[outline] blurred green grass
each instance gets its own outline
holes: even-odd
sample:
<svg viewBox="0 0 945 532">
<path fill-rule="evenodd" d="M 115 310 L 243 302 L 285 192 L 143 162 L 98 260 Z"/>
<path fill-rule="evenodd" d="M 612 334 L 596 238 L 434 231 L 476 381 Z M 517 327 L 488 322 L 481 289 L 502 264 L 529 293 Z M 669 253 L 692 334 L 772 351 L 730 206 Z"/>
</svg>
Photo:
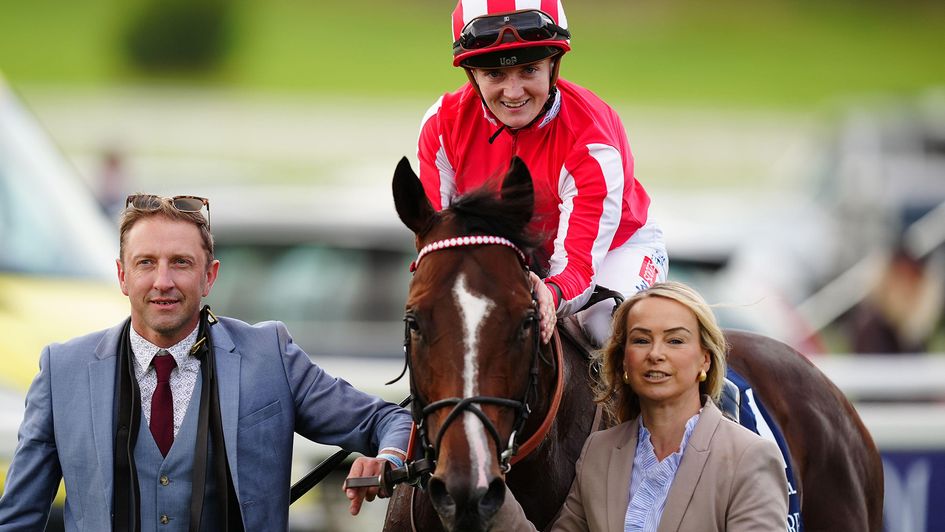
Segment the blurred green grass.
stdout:
<svg viewBox="0 0 945 532">
<path fill-rule="evenodd" d="M 945 3 L 938 1 L 881 2 L 876 0 L 715 0 L 571 0 L 566 6 L 573 35 L 573 51 L 564 63 L 563 74 L 615 102 L 666 105 L 801 108 L 818 106 L 846 96 L 877 93 L 910 94 L 932 85 L 945 85 Z M 0 68 L 13 83 L 106 86 L 142 83 L 161 83 L 367 97 L 428 97 L 452 89 L 465 80 L 461 71 L 450 66 L 449 14 L 455 3 L 451 0 L 360 1 L 234 0 L 234 45 L 222 68 L 197 75 L 179 73 L 154 77 L 137 72 L 128 63 L 122 49 L 123 33 L 144 0 L 0 0 Z"/>
</svg>

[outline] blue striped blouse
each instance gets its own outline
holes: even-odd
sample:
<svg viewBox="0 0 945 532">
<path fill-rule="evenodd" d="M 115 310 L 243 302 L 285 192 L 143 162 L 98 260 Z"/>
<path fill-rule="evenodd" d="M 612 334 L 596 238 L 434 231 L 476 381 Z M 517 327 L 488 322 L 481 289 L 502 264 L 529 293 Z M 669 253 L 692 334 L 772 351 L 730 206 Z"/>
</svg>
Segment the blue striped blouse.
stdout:
<svg viewBox="0 0 945 532">
<path fill-rule="evenodd" d="M 687 421 L 685 431 L 678 451 L 668 456 L 661 461 L 657 460 L 649 433 L 640 417 L 638 439 L 629 488 L 629 503 L 625 517 L 624 528 L 625 532 L 656 532 L 664 509 L 669 491 L 691 434 L 699 418 L 698 412 Z"/>
</svg>

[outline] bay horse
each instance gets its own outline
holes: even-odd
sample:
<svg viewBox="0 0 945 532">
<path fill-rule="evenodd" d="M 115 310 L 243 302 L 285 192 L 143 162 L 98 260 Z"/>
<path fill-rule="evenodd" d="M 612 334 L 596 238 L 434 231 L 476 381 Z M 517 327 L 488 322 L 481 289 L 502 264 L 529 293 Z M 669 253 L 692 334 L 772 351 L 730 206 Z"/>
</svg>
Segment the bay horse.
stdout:
<svg viewBox="0 0 945 532">
<path fill-rule="evenodd" d="M 540 343 L 535 302 L 528 279 L 528 255 L 536 247 L 527 230 L 533 211 L 534 192 L 528 169 L 515 157 L 498 190 L 488 186 L 455 199 L 448 208 L 435 212 L 406 157 L 400 161 L 393 178 L 394 203 L 401 221 L 415 233 L 418 253 L 406 303 L 405 348 L 415 420 L 423 453 L 435 466 L 424 488 L 398 486 L 389 503 L 384 531 L 483 531 L 504 529 L 494 519 L 509 487 L 538 531 L 547 527 L 555 518 L 569 490 L 584 440 L 598 426 L 598 412 L 592 398 L 592 372 L 576 341 L 564 341 L 556 351 Z M 745 378 L 786 437 L 806 531 L 878 531 L 882 529 L 883 480 L 881 459 L 869 433 L 846 397 L 802 355 L 777 340 L 746 332 L 726 331 L 729 365 Z"/>
</svg>

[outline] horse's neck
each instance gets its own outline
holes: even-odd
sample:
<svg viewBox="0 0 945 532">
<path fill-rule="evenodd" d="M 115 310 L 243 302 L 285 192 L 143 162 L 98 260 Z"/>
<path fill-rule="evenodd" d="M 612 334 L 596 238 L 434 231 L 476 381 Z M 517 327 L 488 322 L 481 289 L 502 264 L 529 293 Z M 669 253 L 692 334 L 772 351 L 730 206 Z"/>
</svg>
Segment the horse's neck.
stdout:
<svg viewBox="0 0 945 532">
<path fill-rule="evenodd" d="M 557 326 L 557 330 L 562 339 L 563 344 L 569 342 L 573 345 L 575 350 L 580 353 L 585 360 L 591 360 L 595 348 L 579 323 L 575 315 L 571 315 L 559 321 Z"/>
</svg>

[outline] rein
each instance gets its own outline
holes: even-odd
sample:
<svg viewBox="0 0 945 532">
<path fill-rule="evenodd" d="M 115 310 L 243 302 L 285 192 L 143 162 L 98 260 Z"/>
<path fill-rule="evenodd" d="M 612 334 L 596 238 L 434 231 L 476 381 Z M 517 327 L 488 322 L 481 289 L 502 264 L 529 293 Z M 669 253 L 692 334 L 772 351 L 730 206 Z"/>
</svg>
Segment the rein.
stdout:
<svg viewBox="0 0 945 532">
<path fill-rule="evenodd" d="M 511 458 L 511 465 L 517 463 L 534 451 L 547 435 L 560 407 L 564 388 L 564 380 L 563 369 L 564 365 L 563 350 L 558 332 L 555 330 L 553 337 L 553 351 L 557 368 L 555 386 L 551 405 L 542 423 L 535 433 L 518 448 L 518 453 Z"/>
<path fill-rule="evenodd" d="M 534 344 L 527 388 L 521 400 L 490 396 L 477 396 L 465 398 L 454 397 L 438 400 L 423 406 L 416 391 L 414 378 L 411 373 L 410 382 L 412 398 L 412 412 L 416 428 L 425 457 L 422 461 L 429 467 L 416 471 L 420 475 L 427 475 L 434 469 L 439 447 L 446 430 L 462 414 L 468 412 L 477 416 L 494 441 L 500 456 L 500 468 L 506 474 L 513 464 L 519 462 L 536 448 L 546 436 L 557 413 L 563 393 L 563 353 L 559 336 L 555 334 L 553 348 L 554 361 L 549 361 L 541 354 L 539 319 L 534 319 L 532 330 Z M 542 360 L 556 367 L 555 387 L 549 411 L 539 428 L 525 443 L 520 445 L 518 441 L 531 410 L 530 401 L 534 399 L 538 389 L 539 364 Z M 414 272 L 423 258 L 434 251 L 453 248 L 481 245 L 503 245 L 515 251 L 521 265 L 527 266 L 525 255 L 516 245 L 507 239 L 491 235 L 475 235 L 435 241 L 420 249 L 417 259 L 411 264 L 410 271 Z M 517 418 L 507 444 L 504 445 L 496 427 L 481 410 L 481 406 L 487 404 L 510 408 L 517 412 Z M 426 418 L 434 412 L 443 408 L 452 408 L 431 444 L 426 428 Z M 410 323 L 405 320 L 405 334 L 404 343 L 405 367 L 400 376 L 392 382 L 399 380 L 411 365 Z M 533 293 L 533 305 L 538 304 Z"/>
</svg>

